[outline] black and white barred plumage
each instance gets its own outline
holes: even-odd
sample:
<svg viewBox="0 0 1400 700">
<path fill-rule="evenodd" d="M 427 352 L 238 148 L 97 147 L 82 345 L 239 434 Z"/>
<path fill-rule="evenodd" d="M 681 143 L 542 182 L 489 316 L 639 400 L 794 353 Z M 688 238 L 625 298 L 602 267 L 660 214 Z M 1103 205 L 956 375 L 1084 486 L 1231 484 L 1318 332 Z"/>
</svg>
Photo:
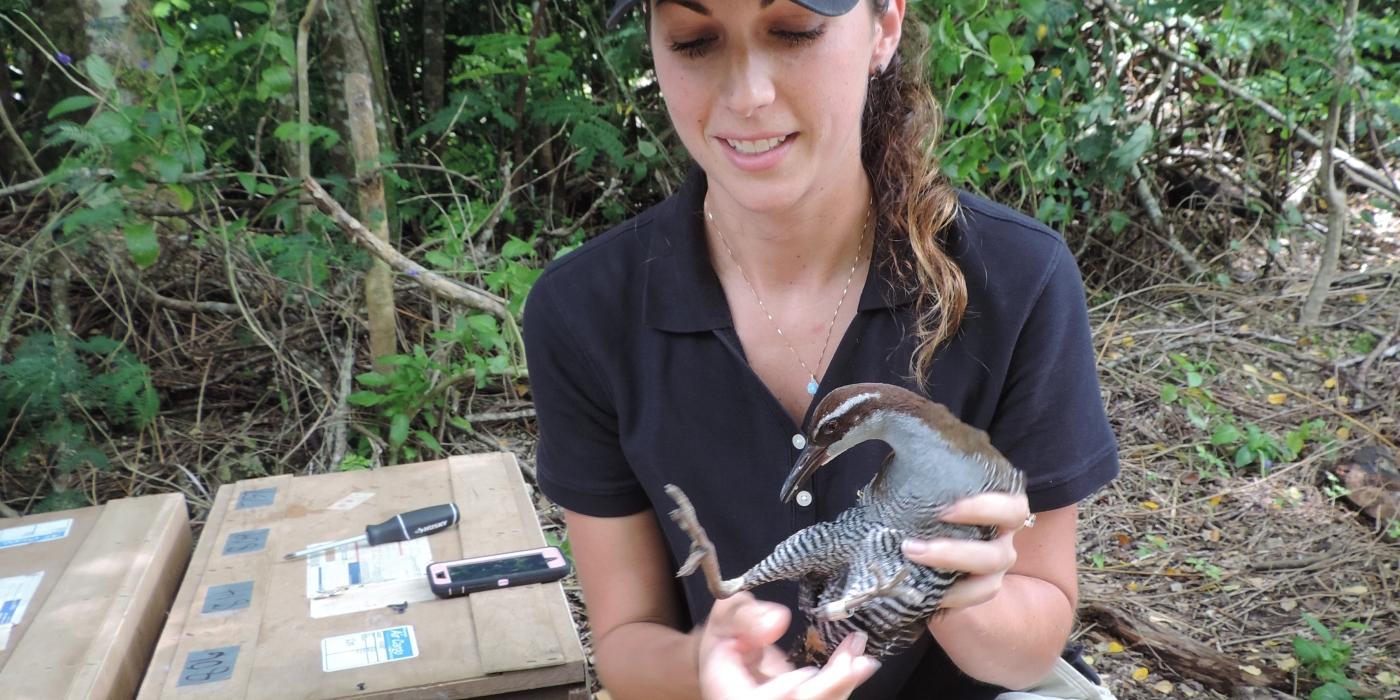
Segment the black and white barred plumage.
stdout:
<svg viewBox="0 0 1400 700">
<path fill-rule="evenodd" d="M 810 624 L 809 635 L 797 655 L 820 664 L 851 631 L 862 630 L 870 637 L 865 652 L 879 658 L 903 650 L 923 634 L 928 618 L 937 611 L 946 590 L 962 575 L 958 572 L 937 570 L 912 563 L 902 555 L 901 544 L 906 538 L 928 539 L 942 537 L 986 540 L 996 536 L 995 528 L 950 524 L 937 519 L 941 511 L 959 498 L 989 491 L 1024 493 L 1024 476 L 993 448 L 984 432 L 963 424 L 944 407 L 900 387 L 881 384 L 859 384 L 834 389 L 818 407 L 808 443 L 782 492 L 783 499 L 790 498 L 815 469 L 856 444 L 873 439 L 888 442 L 894 453 L 851 507 L 832 521 L 815 524 L 790 536 L 762 561 L 737 578 L 721 580 L 711 545 L 684 494 L 672 485 L 667 489 L 681 507 L 670 514 L 692 538 L 692 555 L 681 570 L 682 576 L 703 567 L 712 592 L 720 599 L 777 579 L 799 581 L 799 606 Z"/>
</svg>

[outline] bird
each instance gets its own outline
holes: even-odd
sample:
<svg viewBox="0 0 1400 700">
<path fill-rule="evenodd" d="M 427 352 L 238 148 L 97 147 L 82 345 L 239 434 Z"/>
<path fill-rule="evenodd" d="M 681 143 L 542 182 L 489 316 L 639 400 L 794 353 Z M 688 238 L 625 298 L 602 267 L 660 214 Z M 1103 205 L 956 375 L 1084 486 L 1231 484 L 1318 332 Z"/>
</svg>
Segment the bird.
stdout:
<svg viewBox="0 0 1400 700">
<path fill-rule="evenodd" d="M 1025 475 L 996 450 L 985 432 L 962 422 L 946 407 L 908 389 L 888 384 L 864 383 L 838 387 L 825 396 L 816 408 L 804 447 L 778 494 L 783 503 L 791 500 L 815 471 L 851 448 L 870 439 L 884 441 L 893 451 L 868 484 L 856 493 L 856 503 L 833 519 L 800 530 L 777 545 L 773 552 L 742 575 L 728 579 L 721 578 L 715 544 L 709 540 L 690 501 L 679 487 L 668 483 L 663 488 L 678 506 L 668 515 L 691 540 L 690 552 L 676 575 L 680 578 L 702 570 L 711 593 L 719 600 L 776 580 L 798 580 L 798 606 L 808 623 L 807 633 L 799 638 L 790 658 L 820 665 L 848 634 L 862 630 L 868 637 L 866 653 L 880 659 L 900 652 L 919 638 L 949 588 L 963 572 L 935 569 L 911 562 L 900 551 L 904 539 L 955 538 L 989 540 L 997 536 L 997 527 L 944 523 L 939 517 L 957 499 L 986 492 L 1025 493 Z"/>
</svg>

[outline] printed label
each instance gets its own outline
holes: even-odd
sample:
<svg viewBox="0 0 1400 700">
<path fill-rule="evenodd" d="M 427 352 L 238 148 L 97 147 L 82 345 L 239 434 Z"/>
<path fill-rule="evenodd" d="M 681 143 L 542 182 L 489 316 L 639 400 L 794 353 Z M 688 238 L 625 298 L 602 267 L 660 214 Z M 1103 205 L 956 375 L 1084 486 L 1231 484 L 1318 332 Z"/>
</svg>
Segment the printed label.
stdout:
<svg viewBox="0 0 1400 700">
<path fill-rule="evenodd" d="M 399 626 L 384 629 L 332 637 L 323 639 L 321 644 L 323 672 L 331 672 L 415 658 L 419 654 L 413 626 Z"/>
<path fill-rule="evenodd" d="M 74 519 L 68 518 L 29 525 L 13 527 L 0 530 L 0 550 L 31 544 L 64 538 L 69 534 Z"/>
<path fill-rule="evenodd" d="M 410 580 L 425 580 L 426 567 L 433 561 L 428 538 L 418 538 L 402 542 L 388 543 L 372 547 L 361 544 L 353 544 L 315 553 L 307 557 L 306 593 L 308 598 L 322 597 L 355 586 Z"/>
<path fill-rule="evenodd" d="M 224 556 L 260 551 L 265 547 L 269 530 L 265 528 L 231 533 L 228 537 L 223 552 Z"/>
<path fill-rule="evenodd" d="M 215 586 L 208 589 L 202 610 L 203 614 L 218 612 L 227 612 L 250 607 L 253 591 L 253 580 Z"/>
<path fill-rule="evenodd" d="M 353 492 L 327 507 L 327 510 L 342 511 L 350 510 L 365 502 L 373 496 L 374 492 Z"/>
<path fill-rule="evenodd" d="M 240 647 L 236 645 L 225 647 L 194 651 L 190 652 L 181 671 L 177 686 L 192 685 L 222 681 L 230 678 L 238 656 Z"/>
<path fill-rule="evenodd" d="M 25 613 L 44 575 L 42 571 L 20 576 L 16 576 L 0 579 L 0 625 L 17 625 L 22 622 Z"/>
<path fill-rule="evenodd" d="M 239 494 L 235 509 L 244 509 L 270 506 L 275 500 L 277 488 L 275 487 L 264 488 L 245 491 Z"/>
</svg>

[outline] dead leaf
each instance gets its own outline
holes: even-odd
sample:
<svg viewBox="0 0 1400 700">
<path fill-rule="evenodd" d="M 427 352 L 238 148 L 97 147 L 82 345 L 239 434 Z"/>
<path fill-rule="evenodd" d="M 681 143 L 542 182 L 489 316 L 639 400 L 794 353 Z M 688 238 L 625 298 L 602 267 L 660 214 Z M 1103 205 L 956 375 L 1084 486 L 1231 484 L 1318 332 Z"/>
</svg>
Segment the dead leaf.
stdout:
<svg viewBox="0 0 1400 700">
<path fill-rule="evenodd" d="M 1141 507 L 1148 510 L 1155 511 L 1160 509 L 1160 505 L 1154 501 L 1150 500 L 1145 500 L 1140 503 Z"/>
<path fill-rule="evenodd" d="M 1296 600 L 1291 598 L 1288 598 L 1280 601 L 1280 608 L 1286 612 L 1290 612 L 1297 608 L 1298 604 Z"/>
<path fill-rule="evenodd" d="M 1115 536 L 1117 541 L 1120 546 L 1128 546 L 1133 542 L 1133 538 L 1129 535 L 1124 533 L 1119 533 Z"/>
<path fill-rule="evenodd" d="M 1341 594 L 1352 596 L 1361 596 L 1365 595 L 1369 592 L 1369 588 L 1365 585 L 1355 585 L 1346 587 L 1341 590 Z"/>
<path fill-rule="evenodd" d="M 1147 680 L 1150 671 L 1144 667 L 1136 667 L 1132 673 L 1133 680 L 1140 682 Z"/>
<path fill-rule="evenodd" d="M 1267 394 L 1267 402 L 1272 405 L 1283 405 L 1286 401 L 1286 395 L 1282 393 Z"/>
<path fill-rule="evenodd" d="M 1162 680 L 1153 685 L 1153 689 L 1160 693 L 1165 695 L 1170 694 L 1173 690 L 1173 685 L 1170 681 Z"/>
<path fill-rule="evenodd" d="M 1209 541 L 1213 542 L 1217 542 L 1221 541 L 1222 535 L 1221 531 L 1217 529 L 1207 531 L 1206 537 Z"/>
<path fill-rule="evenodd" d="M 1245 665 L 1238 667 L 1243 671 L 1248 674 L 1254 676 L 1259 676 L 1263 673 L 1257 666 L 1249 665 Z"/>
<path fill-rule="evenodd" d="M 1124 647 L 1119 641 L 1110 641 L 1107 646 L 1106 653 L 1120 653 L 1124 651 Z"/>
<path fill-rule="evenodd" d="M 1389 671 L 1382 671 L 1376 675 L 1377 681 L 1386 686 L 1393 686 L 1400 685 L 1400 678 L 1396 674 Z"/>
<path fill-rule="evenodd" d="M 1288 672 L 1299 666 L 1299 662 L 1296 658 L 1289 656 L 1280 661 L 1277 666 L 1281 671 Z"/>
<path fill-rule="evenodd" d="M 1323 383 L 1323 387 L 1330 390 L 1337 386 L 1337 380 L 1333 377 L 1328 377 Z"/>
<path fill-rule="evenodd" d="M 1278 371 L 1271 372 L 1270 377 L 1276 381 L 1282 382 L 1286 382 L 1286 377 L 1282 372 Z"/>
<path fill-rule="evenodd" d="M 1345 440 L 1350 438 L 1351 432 L 1350 428 L 1346 426 L 1341 426 L 1336 431 L 1336 435 L 1341 439 Z"/>
<path fill-rule="evenodd" d="M 1242 365 L 1243 371 L 1249 374 L 1258 374 L 1258 369 L 1251 364 L 1246 363 Z"/>
</svg>

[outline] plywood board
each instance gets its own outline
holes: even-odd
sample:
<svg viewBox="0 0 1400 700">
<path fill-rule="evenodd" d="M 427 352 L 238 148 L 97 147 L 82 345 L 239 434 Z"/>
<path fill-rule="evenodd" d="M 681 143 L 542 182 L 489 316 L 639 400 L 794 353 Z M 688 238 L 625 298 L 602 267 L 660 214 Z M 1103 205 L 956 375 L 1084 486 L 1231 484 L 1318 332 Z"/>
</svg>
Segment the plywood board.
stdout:
<svg viewBox="0 0 1400 700">
<path fill-rule="evenodd" d="M 180 493 L 115 500 L 99 507 L 0 521 L 0 531 L 36 524 L 41 526 L 72 520 L 65 537 L 0 550 L 0 581 L 42 572 L 41 582 L 26 605 L 22 620 L 10 631 L 5 650 L 0 651 L 0 685 L 6 698 L 130 698 L 135 692 L 189 557 L 191 544 L 185 501 Z"/>
<path fill-rule="evenodd" d="M 513 455 L 498 453 L 371 470 L 243 482 L 222 488 L 141 692 L 141 698 L 341 698 L 345 697 L 460 698 L 523 692 L 562 698 L 584 681 L 582 651 L 559 583 L 532 585 L 449 600 L 432 598 L 422 570 L 409 579 L 369 583 L 368 570 L 420 560 L 403 544 L 382 545 L 367 553 L 354 549 L 336 555 L 324 566 L 356 565 L 349 587 L 326 589 L 305 560 L 284 561 L 282 555 L 315 543 L 352 537 L 398 513 L 453 501 L 463 513 L 460 526 L 413 542 L 427 547 L 433 562 L 543 545 L 543 536 Z"/>
</svg>

